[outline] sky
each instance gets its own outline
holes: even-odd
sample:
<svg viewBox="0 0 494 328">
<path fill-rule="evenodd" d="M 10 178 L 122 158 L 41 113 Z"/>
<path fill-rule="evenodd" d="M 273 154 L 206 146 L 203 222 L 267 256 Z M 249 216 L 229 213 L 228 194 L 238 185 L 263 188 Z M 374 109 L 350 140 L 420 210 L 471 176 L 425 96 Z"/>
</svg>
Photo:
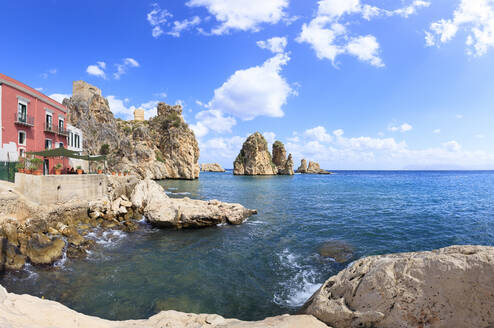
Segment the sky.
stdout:
<svg viewBox="0 0 494 328">
<path fill-rule="evenodd" d="M 183 106 L 185 119 L 197 136 L 201 152 L 200 163 L 217 162 L 230 169 L 246 137 L 257 130 L 271 143 L 279 139 L 293 155 L 296 168 L 302 158 L 317 161 L 326 169 L 494 169 L 493 103 L 494 97 L 494 0 L 191 0 L 143 1 L 117 0 L 75 2 L 58 0 L 32 1 L 2 1 L 0 20 L 0 72 L 19 80 L 58 100 L 71 95 L 73 80 L 84 80 L 100 88 L 115 115 L 123 119 L 130 119 L 135 108 L 144 108 L 148 118 L 156 114 L 156 104 L 160 101 Z"/>
</svg>

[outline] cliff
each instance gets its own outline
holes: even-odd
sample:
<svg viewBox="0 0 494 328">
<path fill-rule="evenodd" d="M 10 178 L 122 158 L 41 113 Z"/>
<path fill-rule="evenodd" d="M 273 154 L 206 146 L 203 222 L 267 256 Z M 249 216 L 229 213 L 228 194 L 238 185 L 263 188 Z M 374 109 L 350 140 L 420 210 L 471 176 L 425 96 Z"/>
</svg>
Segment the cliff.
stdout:
<svg viewBox="0 0 494 328">
<path fill-rule="evenodd" d="M 181 106 L 170 106 L 164 103 L 158 103 L 158 116 L 148 121 L 125 121 L 115 118 L 109 107 L 108 100 L 101 96 L 101 91 L 93 86 L 86 87 L 80 81 L 74 84 L 74 94 L 63 102 L 68 109 L 68 119 L 69 123 L 83 130 L 83 150 L 89 154 L 103 154 L 107 156 L 107 163 L 110 170 L 121 171 L 128 171 L 143 178 L 162 179 L 166 178 L 179 179 L 196 179 L 199 175 L 199 148 L 193 132 L 187 125 L 183 119 Z M 93 93 L 91 87 L 97 90 Z"/>
</svg>

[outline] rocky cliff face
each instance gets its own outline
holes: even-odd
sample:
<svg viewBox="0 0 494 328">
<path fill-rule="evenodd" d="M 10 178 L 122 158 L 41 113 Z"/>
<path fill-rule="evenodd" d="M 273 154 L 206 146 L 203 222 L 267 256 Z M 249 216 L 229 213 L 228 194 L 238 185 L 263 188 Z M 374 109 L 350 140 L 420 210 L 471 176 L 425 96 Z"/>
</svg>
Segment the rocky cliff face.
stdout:
<svg viewBox="0 0 494 328">
<path fill-rule="evenodd" d="M 368 257 L 357 261 L 337 275 L 330 278 L 311 298 L 303 308 L 303 312 L 313 315 L 322 321 L 335 328 L 362 327 L 380 327 L 385 328 L 408 327 L 428 327 L 432 328 L 447 327 L 465 328 L 474 327 L 490 327 L 494 321 L 494 296 L 492 292 L 494 288 L 494 248 L 475 246 L 454 246 L 434 251 L 398 254 Z"/>
<path fill-rule="evenodd" d="M 114 117 L 107 100 L 97 93 L 81 93 L 64 100 L 64 105 L 68 107 L 68 121 L 83 131 L 83 149 L 89 154 L 105 154 L 107 148 L 107 163 L 110 170 L 123 171 L 128 171 L 143 178 L 162 179 L 166 178 L 179 179 L 196 179 L 199 175 L 199 148 L 193 132 L 187 125 L 183 119 L 181 106 L 170 106 L 164 103 L 158 104 L 158 116 L 148 121 L 139 122 L 133 121 L 123 121 Z"/>
<path fill-rule="evenodd" d="M 273 175 L 277 174 L 277 169 L 272 159 L 268 149 L 268 145 L 264 137 L 258 132 L 256 132 L 247 138 L 247 139 L 244 143 L 242 148 L 234 163 L 234 175 Z"/>
<path fill-rule="evenodd" d="M 271 157 L 266 140 L 258 131 L 247 138 L 243 145 L 242 149 L 234 162 L 234 175 L 293 175 L 293 162 L 291 154 L 286 159 L 286 151 L 284 145 L 280 141 L 276 141 L 273 145 L 273 157 Z"/>
</svg>

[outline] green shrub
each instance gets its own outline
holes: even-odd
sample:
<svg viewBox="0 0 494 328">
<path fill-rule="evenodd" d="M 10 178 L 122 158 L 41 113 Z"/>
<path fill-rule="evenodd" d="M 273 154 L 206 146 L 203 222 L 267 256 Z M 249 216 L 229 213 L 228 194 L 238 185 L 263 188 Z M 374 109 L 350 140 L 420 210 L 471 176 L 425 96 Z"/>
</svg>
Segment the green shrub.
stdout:
<svg viewBox="0 0 494 328">
<path fill-rule="evenodd" d="M 100 149 L 100 153 L 101 155 L 105 155 L 109 154 L 110 148 L 108 144 L 103 144 Z"/>
</svg>

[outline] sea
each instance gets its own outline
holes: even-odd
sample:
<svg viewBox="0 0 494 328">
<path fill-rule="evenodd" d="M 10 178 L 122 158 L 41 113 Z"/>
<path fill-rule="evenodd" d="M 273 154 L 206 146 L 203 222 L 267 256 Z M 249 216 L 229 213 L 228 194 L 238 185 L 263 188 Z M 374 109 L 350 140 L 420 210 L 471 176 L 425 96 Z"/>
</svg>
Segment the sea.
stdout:
<svg viewBox="0 0 494 328">
<path fill-rule="evenodd" d="M 366 256 L 398 252 L 423 251 L 454 245 L 494 245 L 494 171 L 337 171 L 330 175 L 305 175 L 258 177 L 235 176 L 229 170 L 225 173 L 202 173 L 197 181 L 168 180 L 160 181 L 164 193 L 176 198 L 211 199 L 240 203 L 259 212 L 240 226 L 224 225 L 197 230 L 162 230 L 155 228 L 142 219 L 137 233 L 95 230 L 88 235 L 97 242 L 86 260 L 61 259 L 52 267 L 35 267 L 28 264 L 23 271 L 1 273 L 0 284 L 10 292 L 33 295 L 56 301 L 82 313 L 117 320 L 146 318 L 163 310 L 174 310 L 196 313 L 215 313 L 230 318 L 253 320 L 286 313 L 295 313 L 326 279 L 347 267 L 355 260 Z M 329 240 L 352 246 L 353 254 L 347 263 L 337 263 L 334 259 L 318 255 L 320 247 Z"/>
</svg>

